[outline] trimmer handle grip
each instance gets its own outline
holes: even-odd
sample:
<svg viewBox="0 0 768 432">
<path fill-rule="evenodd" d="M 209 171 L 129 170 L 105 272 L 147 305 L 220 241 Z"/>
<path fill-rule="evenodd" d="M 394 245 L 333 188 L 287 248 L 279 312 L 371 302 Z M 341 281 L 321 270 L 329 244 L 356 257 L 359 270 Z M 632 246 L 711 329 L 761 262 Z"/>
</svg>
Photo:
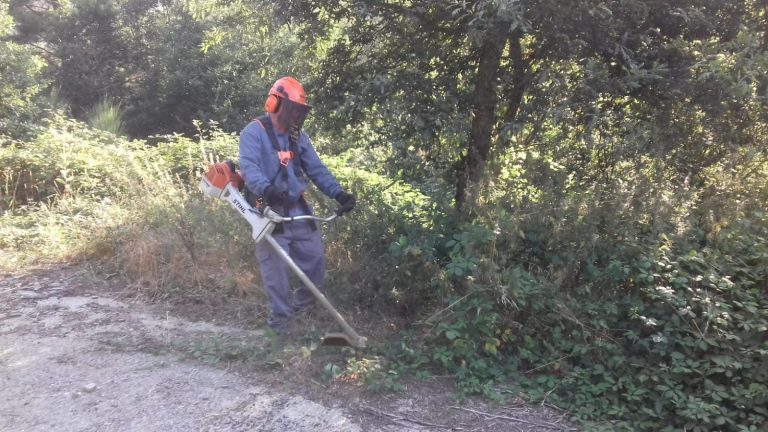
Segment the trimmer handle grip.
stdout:
<svg viewBox="0 0 768 432">
<path fill-rule="evenodd" d="M 320 217 L 312 215 L 308 215 L 292 216 L 288 217 L 282 216 L 273 210 L 269 206 L 264 209 L 263 215 L 267 218 L 276 223 L 287 222 L 299 221 L 304 220 L 310 220 L 322 222 L 329 222 L 333 220 L 339 216 L 336 213 L 326 217 Z"/>
<path fill-rule="evenodd" d="M 334 211 L 335 214 L 340 217 L 349 212 L 354 208 L 354 203 L 350 204 L 352 205 L 345 205 L 341 206 Z"/>
</svg>

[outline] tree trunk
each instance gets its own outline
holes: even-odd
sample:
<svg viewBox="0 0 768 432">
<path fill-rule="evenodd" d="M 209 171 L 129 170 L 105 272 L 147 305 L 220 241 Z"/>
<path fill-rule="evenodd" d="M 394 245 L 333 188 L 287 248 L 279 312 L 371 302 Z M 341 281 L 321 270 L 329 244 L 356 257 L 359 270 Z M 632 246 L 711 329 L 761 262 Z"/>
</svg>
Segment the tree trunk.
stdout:
<svg viewBox="0 0 768 432">
<path fill-rule="evenodd" d="M 768 78 L 764 73 L 758 77 L 758 95 L 761 99 L 763 108 L 762 113 L 761 120 L 765 121 L 768 117 Z M 763 9 L 763 21 L 764 29 L 768 29 L 768 2 L 765 2 Z M 763 35 L 762 46 L 763 50 L 768 50 L 768 30 L 764 30 Z"/>
<path fill-rule="evenodd" d="M 457 177 L 455 204 L 457 210 L 461 210 L 464 204 L 473 204 L 474 200 L 470 192 L 476 189 L 477 184 L 480 179 L 491 148 L 491 140 L 495 119 L 495 113 L 498 101 L 496 90 L 500 63 L 506 40 L 506 34 L 500 27 L 490 31 L 487 38 L 481 47 L 479 53 L 477 72 L 475 78 L 475 89 L 472 104 L 472 123 L 468 142 L 466 143 L 465 152 L 459 161 L 456 171 Z"/>
<path fill-rule="evenodd" d="M 516 121 L 517 117 L 524 93 L 529 81 L 526 77 L 531 61 L 523 58 L 521 42 L 522 32 L 516 30 L 509 38 L 509 55 L 512 72 L 512 78 L 509 86 L 505 91 L 507 98 L 507 109 L 504 118 L 504 123 L 512 123 Z"/>
</svg>

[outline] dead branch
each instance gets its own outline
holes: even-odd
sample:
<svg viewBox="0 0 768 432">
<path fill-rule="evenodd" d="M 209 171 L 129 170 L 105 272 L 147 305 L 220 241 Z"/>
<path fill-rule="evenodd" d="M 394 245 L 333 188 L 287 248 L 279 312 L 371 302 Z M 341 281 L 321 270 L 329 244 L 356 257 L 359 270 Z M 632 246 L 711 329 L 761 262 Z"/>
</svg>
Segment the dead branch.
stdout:
<svg viewBox="0 0 768 432">
<path fill-rule="evenodd" d="M 465 429 L 459 427 L 444 425 L 440 425 L 418 420 L 411 419 L 382 411 L 374 408 L 364 404 L 360 406 L 363 410 L 373 414 L 393 419 L 394 422 L 399 423 L 403 421 L 427 427 L 435 428 L 439 428 L 446 429 L 454 431 L 461 431 Z"/>
<path fill-rule="evenodd" d="M 487 418 L 491 418 L 507 420 L 522 423 L 536 426 L 549 429 L 565 431 L 574 431 L 577 429 L 571 429 L 549 423 L 545 423 L 529 421 L 509 416 L 497 415 L 462 407 L 451 406 L 450 408 L 466 411 L 474 413 L 479 414 Z"/>
</svg>

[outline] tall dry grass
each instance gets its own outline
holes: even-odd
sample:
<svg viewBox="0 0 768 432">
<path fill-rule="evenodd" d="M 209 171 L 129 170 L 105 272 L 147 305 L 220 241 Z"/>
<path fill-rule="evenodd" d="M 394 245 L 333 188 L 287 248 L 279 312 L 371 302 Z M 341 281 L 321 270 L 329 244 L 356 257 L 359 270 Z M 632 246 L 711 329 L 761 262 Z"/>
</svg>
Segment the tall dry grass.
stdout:
<svg viewBox="0 0 768 432">
<path fill-rule="evenodd" d="M 248 225 L 227 207 L 203 197 L 197 189 L 198 175 L 209 161 L 236 157 L 236 138 L 215 130 L 202 133 L 195 140 L 178 136 L 159 137 L 154 145 L 126 139 L 59 116 L 32 141 L 0 146 L 0 176 L 2 211 L 0 215 L 0 267 L 8 269 L 43 262 L 88 260 L 106 273 L 122 275 L 138 295 L 157 300 L 217 302 L 222 298 L 261 297 Z"/>
</svg>

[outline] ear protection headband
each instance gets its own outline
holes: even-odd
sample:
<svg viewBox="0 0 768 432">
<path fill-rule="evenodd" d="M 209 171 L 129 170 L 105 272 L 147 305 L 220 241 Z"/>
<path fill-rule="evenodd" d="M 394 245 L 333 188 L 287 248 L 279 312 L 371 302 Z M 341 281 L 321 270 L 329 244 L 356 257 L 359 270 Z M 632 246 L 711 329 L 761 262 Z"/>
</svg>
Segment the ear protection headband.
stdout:
<svg viewBox="0 0 768 432">
<path fill-rule="evenodd" d="M 285 97 L 288 98 L 289 96 L 282 84 L 272 88 L 265 102 L 264 108 L 266 112 L 271 113 L 277 113 L 280 107 L 281 97 Z"/>
<path fill-rule="evenodd" d="M 269 94 L 265 102 L 264 107 L 265 112 L 270 113 L 275 113 L 279 111 L 281 98 L 274 94 Z"/>
</svg>

